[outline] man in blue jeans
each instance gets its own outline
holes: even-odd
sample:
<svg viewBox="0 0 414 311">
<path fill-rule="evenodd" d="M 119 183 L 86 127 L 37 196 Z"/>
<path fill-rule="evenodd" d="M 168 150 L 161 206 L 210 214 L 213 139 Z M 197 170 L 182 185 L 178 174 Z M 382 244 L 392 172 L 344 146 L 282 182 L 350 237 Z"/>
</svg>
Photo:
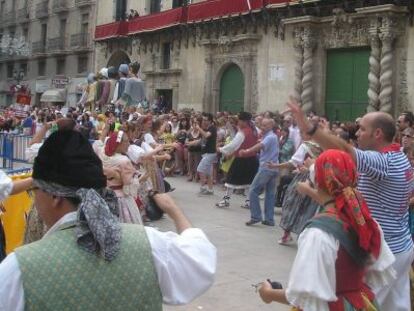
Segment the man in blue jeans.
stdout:
<svg viewBox="0 0 414 311">
<path fill-rule="evenodd" d="M 274 211 L 276 187 L 276 178 L 278 173 L 277 169 L 270 169 L 267 164 L 270 162 L 278 162 L 279 146 L 278 138 L 273 131 L 275 123 L 273 119 L 266 118 L 262 120 L 261 128 L 263 136 L 261 142 L 248 149 L 239 151 L 241 155 L 246 153 L 250 154 L 260 151 L 259 163 L 260 163 L 259 169 L 250 187 L 249 194 L 251 218 L 245 225 L 250 226 L 260 222 L 265 225 L 274 226 Z M 264 220 L 263 220 L 259 196 L 264 189 L 265 193 Z"/>
</svg>

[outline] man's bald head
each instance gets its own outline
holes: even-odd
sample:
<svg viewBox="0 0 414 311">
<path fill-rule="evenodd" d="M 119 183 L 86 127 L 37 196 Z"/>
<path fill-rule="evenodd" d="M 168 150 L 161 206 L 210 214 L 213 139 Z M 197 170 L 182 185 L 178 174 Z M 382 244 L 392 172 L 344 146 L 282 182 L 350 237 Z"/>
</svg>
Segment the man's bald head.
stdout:
<svg viewBox="0 0 414 311">
<path fill-rule="evenodd" d="M 261 123 L 261 130 L 264 132 L 272 131 L 275 126 L 275 121 L 273 119 L 269 118 L 263 118 L 263 119 Z"/>
<path fill-rule="evenodd" d="M 370 112 L 364 116 L 364 119 L 366 119 L 370 125 L 371 129 L 375 131 L 376 129 L 380 129 L 382 131 L 384 139 L 385 142 L 392 143 L 393 140 L 395 136 L 396 132 L 395 122 L 392 116 L 387 113 L 383 112 Z"/>
</svg>

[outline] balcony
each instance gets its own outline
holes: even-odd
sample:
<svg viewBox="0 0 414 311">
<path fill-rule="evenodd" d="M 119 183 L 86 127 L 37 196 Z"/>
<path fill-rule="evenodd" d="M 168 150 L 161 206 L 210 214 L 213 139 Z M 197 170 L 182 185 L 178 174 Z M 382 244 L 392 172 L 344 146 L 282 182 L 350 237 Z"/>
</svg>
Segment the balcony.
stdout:
<svg viewBox="0 0 414 311">
<path fill-rule="evenodd" d="M 69 9 L 68 1 L 66 0 L 54 0 L 53 3 L 52 9 L 54 13 L 58 13 L 66 11 Z"/>
<path fill-rule="evenodd" d="M 16 13 L 15 11 L 11 11 L 6 13 L 0 18 L 0 23 L 3 25 L 7 25 L 9 26 L 13 24 L 16 24 Z"/>
<path fill-rule="evenodd" d="M 49 14 L 48 9 L 48 1 L 44 1 L 42 2 L 37 4 L 36 7 L 36 15 L 35 13 L 36 18 L 40 19 L 43 18 L 47 18 Z"/>
<path fill-rule="evenodd" d="M 70 44 L 71 48 L 84 49 L 89 49 L 90 47 L 89 33 L 79 33 L 77 34 L 71 35 L 71 37 Z"/>
<path fill-rule="evenodd" d="M 48 51 L 54 53 L 59 52 L 63 52 L 65 49 L 66 47 L 65 40 L 66 42 L 65 38 L 61 37 L 56 37 L 58 38 L 53 38 L 48 40 Z"/>
<path fill-rule="evenodd" d="M 95 36 L 96 40 L 103 40 L 111 38 L 123 37 L 128 35 L 128 22 L 124 21 L 118 21 L 120 22 L 115 22 L 107 24 L 102 25 L 98 25 L 95 30 Z"/>
<path fill-rule="evenodd" d="M 17 12 L 17 18 L 19 23 L 24 23 L 29 22 L 30 16 L 29 10 L 26 6 L 25 8 L 19 9 Z"/>
<path fill-rule="evenodd" d="M 32 42 L 32 53 L 35 54 L 44 54 L 46 50 L 46 47 L 44 42 L 42 41 Z"/>
<path fill-rule="evenodd" d="M 75 5 L 78 7 L 82 7 L 89 6 L 91 5 L 93 1 L 91 0 L 75 0 Z"/>
</svg>

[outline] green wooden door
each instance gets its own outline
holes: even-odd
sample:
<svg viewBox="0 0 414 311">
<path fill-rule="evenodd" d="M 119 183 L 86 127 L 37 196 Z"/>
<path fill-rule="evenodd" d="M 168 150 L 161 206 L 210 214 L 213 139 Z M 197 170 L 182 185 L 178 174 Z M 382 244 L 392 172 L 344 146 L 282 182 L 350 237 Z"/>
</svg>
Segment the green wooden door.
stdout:
<svg viewBox="0 0 414 311">
<path fill-rule="evenodd" d="M 244 79 L 243 74 L 240 69 L 237 65 L 230 65 L 224 72 L 221 78 L 220 85 L 220 98 L 219 111 L 227 111 L 235 113 L 239 112 L 244 110 Z"/>
<path fill-rule="evenodd" d="M 348 49 L 346 50 L 336 50 L 328 51 L 327 62 L 326 85 L 326 114 L 331 121 L 350 121 L 365 114 L 368 103 L 368 98 L 367 94 L 368 86 L 369 60 L 370 49 Z"/>
</svg>

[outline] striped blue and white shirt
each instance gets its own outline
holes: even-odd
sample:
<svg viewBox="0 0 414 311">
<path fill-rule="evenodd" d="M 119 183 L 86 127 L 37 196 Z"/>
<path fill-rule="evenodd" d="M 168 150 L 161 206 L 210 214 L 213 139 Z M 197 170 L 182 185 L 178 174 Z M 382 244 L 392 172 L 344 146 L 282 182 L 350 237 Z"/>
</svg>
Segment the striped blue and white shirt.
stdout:
<svg viewBox="0 0 414 311">
<path fill-rule="evenodd" d="M 355 148 L 356 154 L 357 168 L 359 175 L 358 188 L 367 202 L 368 207 L 372 215 L 378 222 L 381 226 L 384 233 L 385 240 L 394 254 L 408 251 L 413 247 L 413 243 L 409 229 L 408 202 L 413 189 L 413 173 L 412 168 L 405 154 L 401 152 L 390 152 L 382 153 L 375 151 L 363 151 Z"/>
</svg>

